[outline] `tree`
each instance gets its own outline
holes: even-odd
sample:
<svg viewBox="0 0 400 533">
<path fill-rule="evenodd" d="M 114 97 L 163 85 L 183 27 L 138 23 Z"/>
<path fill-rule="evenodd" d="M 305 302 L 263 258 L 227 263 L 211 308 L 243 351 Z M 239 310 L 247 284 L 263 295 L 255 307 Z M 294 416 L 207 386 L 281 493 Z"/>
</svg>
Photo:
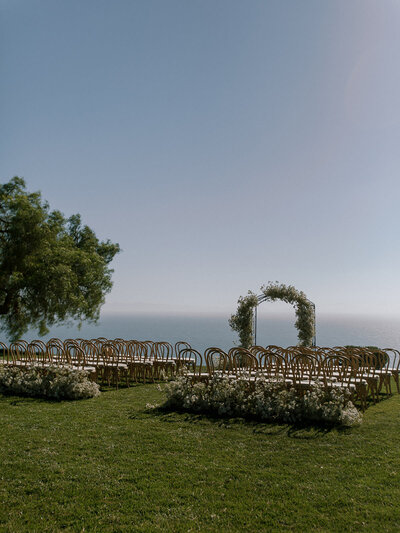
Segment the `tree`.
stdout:
<svg viewBox="0 0 400 533">
<path fill-rule="evenodd" d="M 113 271 L 108 265 L 120 250 L 119 245 L 108 241 L 100 242 L 93 231 L 87 226 L 81 224 L 80 215 L 74 215 L 67 219 L 60 211 L 51 211 L 47 202 L 42 201 L 40 192 L 28 193 L 23 178 L 15 177 L 8 182 L 0 185 L 0 327 L 13 339 L 20 337 L 31 327 L 38 329 L 40 335 L 47 334 L 49 326 L 74 320 L 96 322 L 99 317 L 101 307 L 105 300 L 105 296 L 112 288 L 111 276 Z"/>
</svg>

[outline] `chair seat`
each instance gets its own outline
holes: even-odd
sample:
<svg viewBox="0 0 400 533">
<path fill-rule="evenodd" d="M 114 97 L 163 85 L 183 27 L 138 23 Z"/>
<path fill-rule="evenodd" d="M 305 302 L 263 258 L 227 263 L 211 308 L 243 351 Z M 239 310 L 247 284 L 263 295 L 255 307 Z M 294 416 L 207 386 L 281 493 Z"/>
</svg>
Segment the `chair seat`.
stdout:
<svg viewBox="0 0 400 533">
<path fill-rule="evenodd" d="M 184 376 L 193 379 L 191 378 L 200 379 L 208 379 L 210 378 L 210 374 L 207 372 L 197 373 L 191 372 L 187 372 L 189 373 L 185 373 Z"/>
</svg>

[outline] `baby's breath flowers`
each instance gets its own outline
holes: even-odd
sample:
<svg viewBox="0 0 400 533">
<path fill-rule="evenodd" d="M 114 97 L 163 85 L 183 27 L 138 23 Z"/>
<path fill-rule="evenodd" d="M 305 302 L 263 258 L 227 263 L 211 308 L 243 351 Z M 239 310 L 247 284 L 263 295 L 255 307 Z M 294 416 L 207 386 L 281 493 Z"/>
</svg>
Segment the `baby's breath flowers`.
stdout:
<svg viewBox="0 0 400 533">
<path fill-rule="evenodd" d="M 16 367 L 0 367 L 0 392 L 4 394 L 10 394 L 37 397 L 42 397 L 60 400 L 73 400 L 84 399 L 98 396 L 100 393 L 99 385 L 90 380 L 88 372 L 72 367 L 63 367 L 51 366 L 44 368 L 36 366 Z"/>
<path fill-rule="evenodd" d="M 250 418 L 262 421 L 290 423 L 306 422 L 348 426 L 353 426 L 361 423 L 363 417 L 350 400 L 350 392 L 347 388 L 337 387 L 328 390 L 317 381 L 311 389 L 302 394 L 292 387 L 288 388 L 282 380 L 276 379 L 268 379 L 262 376 L 258 377 L 251 387 L 245 375 L 241 379 L 216 376 L 212 377 L 208 383 L 193 383 L 187 377 L 183 376 L 166 385 L 167 399 L 165 407 L 214 414 L 212 415 Z"/>
</svg>

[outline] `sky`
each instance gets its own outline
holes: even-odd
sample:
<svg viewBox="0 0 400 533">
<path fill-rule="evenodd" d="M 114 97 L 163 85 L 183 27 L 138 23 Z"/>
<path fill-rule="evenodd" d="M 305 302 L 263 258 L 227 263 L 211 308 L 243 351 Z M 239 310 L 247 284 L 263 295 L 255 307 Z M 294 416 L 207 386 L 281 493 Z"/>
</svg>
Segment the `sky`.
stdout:
<svg viewBox="0 0 400 533">
<path fill-rule="evenodd" d="M 0 0 L 0 180 L 4 183 L 16 174 L 25 178 L 29 191 L 40 190 L 50 206 L 69 216 L 77 212 L 100 238 L 118 242 L 123 250 L 112 262 L 114 286 L 103 308 L 103 313 L 234 313 L 238 297 L 271 281 L 293 285 L 315 303 L 318 313 L 400 316 L 400 248 L 399 244 L 400 150 L 400 2 L 396 0 L 247 0 Z M 286 306 L 278 303 L 275 308 L 278 314 Z"/>
</svg>

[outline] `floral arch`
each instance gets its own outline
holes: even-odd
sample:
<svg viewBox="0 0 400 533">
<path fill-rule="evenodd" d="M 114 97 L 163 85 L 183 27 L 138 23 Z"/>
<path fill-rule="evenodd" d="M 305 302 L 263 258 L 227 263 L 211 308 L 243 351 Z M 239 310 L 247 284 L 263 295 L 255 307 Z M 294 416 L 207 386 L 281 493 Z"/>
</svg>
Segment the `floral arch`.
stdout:
<svg viewBox="0 0 400 533">
<path fill-rule="evenodd" d="M 281 300 L 294 306 L 296 315 L 296 319 L 295 326 L 298 331 L 299 344 L 305 346 L 315 345 L 315 306 L 306 296 L 302 291 L 298 291 L 295 287 L 282 284 L 275 282 L 269 282 L 268 285 L 260 287 L 262 294 L 257 295 L 249 291 L 247 296 L 238 298 L 238 308 L 236 314 L 231 316 L 229 323 L 230 327 L 238 333 L 241 346 L 247 348 L 254 344 L 256 340 L 257 312 L 257 306 L 264 301 L 272 301 Z"/>
</svg>

